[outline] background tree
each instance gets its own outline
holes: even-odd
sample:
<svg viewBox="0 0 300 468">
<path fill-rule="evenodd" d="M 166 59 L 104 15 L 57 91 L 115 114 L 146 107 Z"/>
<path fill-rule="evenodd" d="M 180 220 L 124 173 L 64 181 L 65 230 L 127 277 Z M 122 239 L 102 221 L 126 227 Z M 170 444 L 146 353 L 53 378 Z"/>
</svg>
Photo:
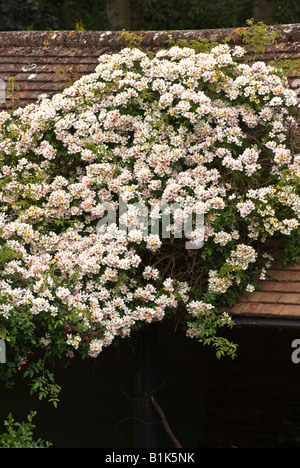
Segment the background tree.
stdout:
<svg viewBox="0 0 300 468">
<path fill-rule="evenodd" d="M 130 0 L 110 0 L 106 2 L 106 13 L 108 29 L 117 30 L 123 29 L 123 28 L 128 30 L 131 29 L 131 15 Z"/>
<path fill-rule="evenodd" d="M 276 8 L 276 0 L 254 0 L 253 9 L 253 17 L 256 22 L 262 21 L 263 22 L 268 25 L 272 25 L 275 21 L 276 15 L 275 16 Z"/>
<path fill-rule="evenodd" d="M 198 29 L 235 27 L 244 26 L 247 19 L 254 17 L 256 22 L 261 21 L 267 24 L 299 23 L 299 2 L 295 0 L 236 0 L 217 0 L 211 3 L 204 0 L 179 0 L 175 3 L 171 0 L 109 0 L 90 0 L 86 3 L 81 0 L 13 0 L 9 2 L 0 0 L 0 30 L 20 30 L 33 29 L 37 30 L 50 29 L 67 30 L 76 28 L 76 23 L 81 22 L 86 30 L 97 30 L 124 29 L 133 30 Z"/>
</svg>

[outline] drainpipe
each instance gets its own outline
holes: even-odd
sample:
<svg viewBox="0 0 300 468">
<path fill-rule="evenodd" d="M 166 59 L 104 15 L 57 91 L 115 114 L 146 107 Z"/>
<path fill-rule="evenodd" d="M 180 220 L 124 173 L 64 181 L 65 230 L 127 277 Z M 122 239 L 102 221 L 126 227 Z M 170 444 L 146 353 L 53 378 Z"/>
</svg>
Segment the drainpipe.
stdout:
<svg viewBox="0 0 300 468">
<path fill-rule="evenodd" d="M 158 324 L 153 323 L 146 329 L 138 332 L 137 361 L 134 376 L 134 444 L 135 448 L 157 448 L 157 428 L 158 420 L 156 412 L 152 403 L 151 397 L 155 395 L 155 391 L 157 387 L 157 359 L 158 337 Z"/>
<path fill-rule="evenodd" d="M 232 319 L 234 323 L 235 323 L 237 327 L 254 327 L 267 328 L 290 329 L 300 329 L 300 319 L 271 318 L 259 317 L 249 317 L 233 316 Z"/>
</svg>

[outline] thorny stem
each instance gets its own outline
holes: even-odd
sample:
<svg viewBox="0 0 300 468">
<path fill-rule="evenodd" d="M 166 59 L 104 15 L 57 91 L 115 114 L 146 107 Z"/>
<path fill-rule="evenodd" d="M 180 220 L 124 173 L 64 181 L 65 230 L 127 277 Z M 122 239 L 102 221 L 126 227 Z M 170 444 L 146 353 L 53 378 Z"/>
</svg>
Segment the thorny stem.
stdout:
<svg viewBox="0 0 300 468">
<path fill-rule="evenodd" d="M 182 448 L 182 446 L 177 439 L 173 433 L 169 425 L 165 415 L 163 411 L 153 396 L 152 394 L 151 399 L 152 403 L 155 409 L 159 415 L 161 419 L 163 425 L 167 433 L 173 442 L 176 448 Z"/>
</svg>

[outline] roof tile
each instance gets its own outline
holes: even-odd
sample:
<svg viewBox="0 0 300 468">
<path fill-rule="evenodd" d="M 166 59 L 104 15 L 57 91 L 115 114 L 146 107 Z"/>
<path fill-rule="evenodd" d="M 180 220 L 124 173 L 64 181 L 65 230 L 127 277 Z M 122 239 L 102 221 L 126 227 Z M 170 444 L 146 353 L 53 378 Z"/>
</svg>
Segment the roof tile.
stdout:
<svg viewBox="0 0 300 468">
<path fill-rule="evenodd" d="M 243 297 L 236 305 L 231 308 L 231 314 L 238 316 L 245 315 L 253 317 L 268 317 L 268 316 L 284 318 L 300 318 L 300 264 L 290 265 L 284 267 L 277 261 L 267 273 L 267 279 L 260 282 L 260 288 L 252 293 L 247 297 Z"/>
<path fill-rule="evenodd" d="M 115 52 L 128 45 L 121 32 L 115 31 L 1 31 L 0 35 L 0 78 L 7 83 L 9 78 L 13 77 L 20 88 L 19 101 L 14 102 L 16 106 L 23 106 L 36 100 L 36 93 L 40 91 L 51 95 L 62 90 L 62 80 L 57 80 L 57 68 L 61 67 L 66 75 L 66 83 L 77 79 L 84 74 L 93 72 L 98 62 L 98 57 L 104 53 L 110 53 Z M 204 39 L 214 42 L 220 42 L 230 37 L 231 44 L 243 44 L 240 32 L 243 28 L 232 28 L 190 31 L 144 31 L 135 33 L 139 43 L 146 50 L 154 51 L 163 47 L 167 48 L 179 39 L 187 41 L 196 40 L 200 41 Z M 274 27 L 282 34 L 276 44 L 266 46 L 263 60 L 281 60 L 279 59 L 295 60 L 300 58 L 300 24 L 294 25 L 281 25 Z M 34 88 L 24 85 L 31 73 L 37 74 L 34 78 L 35 82 L 43 83 Z M 293 82 L 298 75 L 294 73 Z M 0 107 L 6 107 L 4 103 Z"/>
</svg>

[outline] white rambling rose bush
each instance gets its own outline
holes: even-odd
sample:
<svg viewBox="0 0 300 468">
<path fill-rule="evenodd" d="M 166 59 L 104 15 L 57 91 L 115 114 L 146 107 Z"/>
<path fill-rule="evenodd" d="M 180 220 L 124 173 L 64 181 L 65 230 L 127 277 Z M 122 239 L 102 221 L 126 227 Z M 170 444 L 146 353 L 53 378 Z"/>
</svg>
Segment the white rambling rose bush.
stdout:
<svg viewBox="0 0 300 468">
<path fill-rule="evenodd" d="M 296 97 L 273 68 L 260 61 L 250 65 L 234 62 L 234 55 L 241 55 L 240 47 L 232 50 L 226 45 L 221 45 L 206 53 L 195 53 L 193 49 L 176 47 L 158 52 L 152 59 L 138 49 L 124 49 L 120 53 L 101 56 L 95 72 L 83 77 L 61 93 L 50 98 L 42 95 L 38 102 L 17 110 L 12 114 L 1 112 L 0 235 L 2 249 L 0 289 L 0 328 L 2 338 L 7 339 L 10 354 L 24 363 L 39 347 L 56 356 L 72 356 L 75 351 L 94 358 L 117 337 L 125 337 L 140 324 L 159 321 L 176 313 L 186 328 L 187 335 L 208 343 L 211 339 L 220 352 L 231 352 L 230 343 L 217 337 L 217 327 L 230 323 L 229 314 L 217 312 L 220 305 L 231 304 L 245 291 L 252 291 L 256 280 L 263 276 L 271 260 L 263 243 L 271 236 L 291 237 L 298 231 L 300 212 L 299 194 L 300 158 L 292 153 L 287 136 L 294 123 L 288 109 L 296 104 Z M 186 236 L 195 248 L 186 248 L 186 238 L 176 237 L 179 216 L 183 222 L 189 211 L 204 216 L 204 231 L 198 228 Z M 160 204 L 171 206 L 168 236 L 163 237 L 149 230 L 152 221 L 161 221 Z M 106 216 L 108 206 L 118 214 L 120 197 L 129 207 L 116 222 L 99 224 Z M 142 218 L 138 204 L 152 209 L 148 225 Z M 132 227 L 128 233 L 122 227 Z"/>
</svg>

